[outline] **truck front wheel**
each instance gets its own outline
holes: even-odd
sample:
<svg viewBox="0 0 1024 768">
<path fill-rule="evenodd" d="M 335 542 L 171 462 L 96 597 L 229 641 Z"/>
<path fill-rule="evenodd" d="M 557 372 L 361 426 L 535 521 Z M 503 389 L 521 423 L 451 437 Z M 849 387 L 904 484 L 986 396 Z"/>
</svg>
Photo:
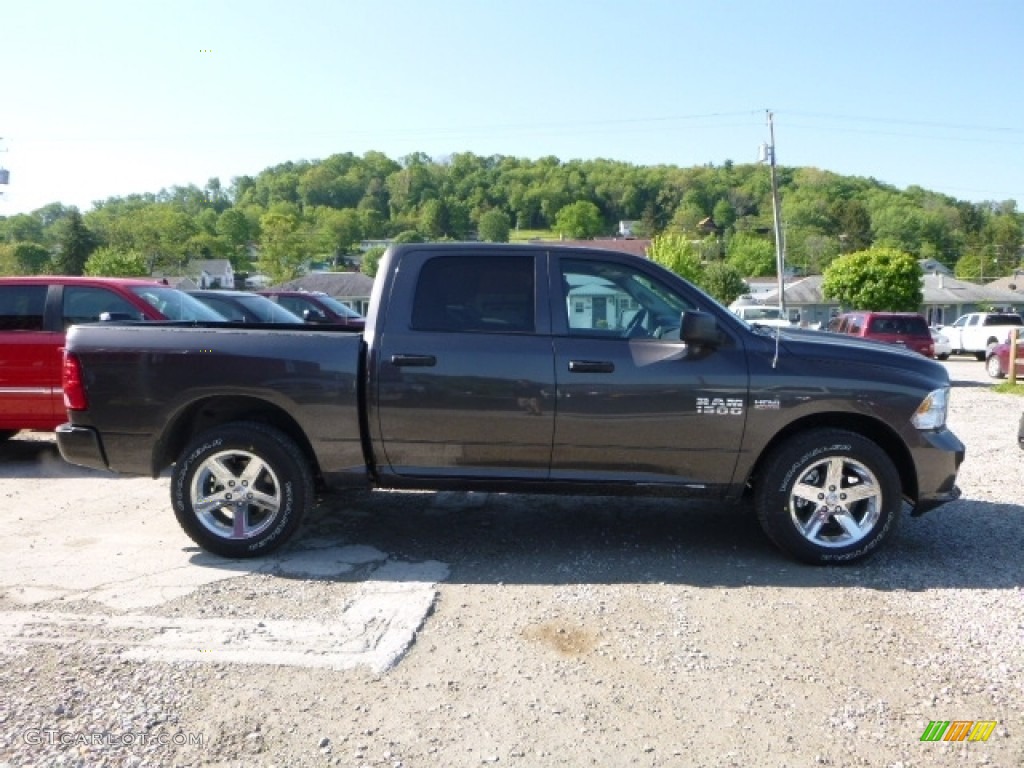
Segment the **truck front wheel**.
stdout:
<svg viewBox="0 0 1024 768">
<path fill-rule="evenodd" d="M 187 446 L 174 466 L 171 479 L 171 498 L 176 518 L 187 535 L 202 548 L 219 555 L 234 558 L 254 557 L 268 553 L 285 543 L 298 527 L 304 514 L 312 503 L 314 493 L 312 475 L 307 460 L 294 441 L 277 429 L 255 422 L 238 422 L 221 426 L 199 436 Z"/>
<path fill-rule="evenodd" d="M 767 459 L 756 483 L 755 505 L 762 528 L 776 545 L 797 559 L 814 564 L 835 564 L 852 562 L 868 555 L 878 547 L 895 526 L 902 506 L 901 486 L 898 473 L 891 459 L 878 445 L 858 434 L 843 430 L 819 429 L 794 436 L 777 448 Z"/>
</svg>

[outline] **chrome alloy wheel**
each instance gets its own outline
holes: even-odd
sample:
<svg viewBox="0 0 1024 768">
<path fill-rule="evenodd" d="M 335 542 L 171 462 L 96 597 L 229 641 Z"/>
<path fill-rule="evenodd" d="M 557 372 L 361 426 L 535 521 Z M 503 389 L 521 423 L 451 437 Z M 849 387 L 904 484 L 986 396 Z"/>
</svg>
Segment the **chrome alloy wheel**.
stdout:
<svg viewBox="0 0 1024 768">
<path fill-rule="evenodd" d="M 845 547 L 855 544 L 872 533 L 881 517 L 883 496 L 878 479 L 864 464 L 845 456 L 829 456 L 807 467 L 793 487 L 789 498 L 788 507 L 791 519 L 797 530 L 806 540 L 817 546 L 832 548 Z"/>
<path fill-rule="evenodd" d="M 197 468 L 190 487 L 191 502 L 197 519 L 207 529 L 216 536 L 227 539 L 248 539 L 259 535 L 273 524 L 282 506 L 281 484 L 272 468 L 256 454 L 241 450 L 227 450 L 207 456 Z"/>
</svg>

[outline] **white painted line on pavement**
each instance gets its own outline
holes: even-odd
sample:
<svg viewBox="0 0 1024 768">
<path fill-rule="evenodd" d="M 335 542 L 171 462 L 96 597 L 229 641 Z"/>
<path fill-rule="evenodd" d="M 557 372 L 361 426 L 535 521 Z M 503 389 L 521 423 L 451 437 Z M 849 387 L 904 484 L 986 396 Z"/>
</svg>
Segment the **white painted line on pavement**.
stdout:
<svg viewBox="0 0 1024 768">
<path fill-rule="evenodd" d="M 112 615 L 30 611 L 0 612 L 0 648 L 14 654 L 33 644 L 85 644 L 110 647 L 123 658 L 150 661 L 186 661 L 283 665 L 346 670 L 362 665 L 380 674 L 392 668 L 410 647 L 437 597 L 436 583 L 448 577 L 448 566 L 440 562 L 410 563 L 388 561 L 374 573 L 375 579 L 363 583 L 335 620 L 289 620 L 218 618 L 205 619 L 138 615 Z"/>
</svg>

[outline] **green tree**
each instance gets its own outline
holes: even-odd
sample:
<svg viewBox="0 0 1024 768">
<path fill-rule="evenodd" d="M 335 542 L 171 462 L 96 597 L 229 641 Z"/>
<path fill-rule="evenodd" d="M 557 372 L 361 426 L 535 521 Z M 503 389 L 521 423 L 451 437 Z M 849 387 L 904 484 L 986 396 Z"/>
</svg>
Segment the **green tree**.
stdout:
<svg viewBox="0 0 1024 768">
<path fill-rule="evenodd" d="M 142 254 L 137 251 L 124 251 L 109 247 L 100 247 L 90 256 L 85 265 L 84 274 L 91 276 L 110 276 L 125 277 L 146 276 L 148 273 L 146 261 Z"/>
<path fill-rule="evenodd" d="M 248 244 L 253 237 L 252 228 L 249 220 L 244 213 L 236 208 L 228 208 L 221 213 L 217 219 L 215 230 L 218 237 L 226 244 L 229 258 L 234 268 L 243 268 L 248 260 Z"/>
<path fill-rule="evenodd" d="M 747 233 L 737 233 L 728 240 L 726 262 L 738 271 L 744 277 L 762 277 L 776 274 L 776 256 L 774 244 L 763 237 Z"/>
<path fill-rule="evenodd" d="M 825 271 L 822 285 L 823 295 L 853 309 L 900 311 L 919 311 L 922 302 L 921 275 L 920 267 L 914 257 L 907 253 L 891 248 L 877 247 L 838 257 Z"/>
<path fill-rule="evenodd" d="M 871 220 L 867 209 L 861 201 L 854 200 L 840 202 L 835 208 L 834 214 L 838 221 L 840 231 L 838 236 L 841 242 L 841 248 L 843 252 L 854 252 L 867 249 L 871 246 Z"/>
<path fill-rule="evenodd" d="M 422 234 L 415 230 L 406 230 L 401 232 L 392 239 L 396 243 L 422 243 L 425 241 Z"/>
<path fill-rule="evenodd" d="M 285 213 L 270 212 L 261 217 L 260 222 L 261 233 L 260 246 L 260 254 L 257 266 L 259 270 L 270 278 L 273 284 L 283 283 L 301 275 L 306 256 L 297 218 Z"/>
<path fill-rule="evenodd" d="M 746 293 L 749 289 L 740 272 L 733 265 L 723 262 L 712 262 L 706 265 L 697 284 L 714 298 L 724 305 L 728 305 L 742 294 Z"/>
<path fill-rule="evenodd" d="M 386 249 L 381 246 L 375 246 L 368 249 L 362 256 L 361 268 L 361 272 L 371 278 L 376 276 L 380 260 Z"/>
<path fill-rule="evenodd" d="M 444 205 L 439 199 L 427 199 L 420 207 L 417 229 L 430 239 L 437 240 L 447 233 L 447 217 Z"/>
<path fill-rule="evenodd" d="M 44 273 L 51 264 L 51 256 L 49 250 L 40 244 L 32 242 L 21 242 L 11 245 L 11 251 L 18 274 L 29 275 Z"/>
<path fill-rule="evenodd" d="M 338 209 L 322 207 L 314 209 L 314 218 L 316 225 L 318 240 L 323 250 L 331 254 L 335 265 L 347 254 L 351 253 L 355 249 L 362 237 L 362 224 L 359 215 L 354 208 Z"/>
<path fill-rule="evenodd" d="M 501 242 L 508 243 L 510 234 L 511 224 L 508 216 L 500 210 L 492 209 L 481 215 L 479 220 L 478 233 L 480 240 L 488 242 Z"/>
<path fill-rule="evenodd" d="M 555 220 L 555 231 L 561 235 L 574 239 L 588 239 L 600 234 L 604 228 L 604 223 L 599 209 L 594 203 L 584 200 L 564 206 L 558 210 Z"/>
<path fill-rule="evenodd" d="M 98 244 L 97 238 L 85 225 L 79 212 L 75 209 L 61 222 L 57 245 L 57 253 L 56 264 L 59 274 L 70 275 L 79 275 L 83 274 L 85 263 Z"/>
<path fill-rule="evenodd" d="M 697 247 L 689 240 L 680 234 L 665 234 L 654 238 L 648 249 L 648 255 L 651 260 L 669 269 L 693 283 L 699 283 L 702 271 L 702 266 Z"/>
<path fill-rule="evenodd" d="M 4 238 L 8 243 L 23 242 L 44 243 L 44 232 L 43 225 L 38 217 L 28 214 L 17 214 L 5 219 L 0 219 L 0 224 L 3 228 Z"/>
<path fill-rule="evenodd" d="M 992 278 L 1004 276 L 1020 265 L 1020 257 L 1024 236 L 1022 232 L 1021 217 L 1015 213 L 1006 214 L 1002 213 L 991 218 L 988 222 L 983 233 L 991 246 L 992 260 L 995 264 L 992 270 Z M 986 275 L 990 271 L 986 268 Z"/>
<path fill-rule="evenodd" d="M 668 226 L 668 231 L 677 234 L 682 234 L 695 235 L 699 230 L 699 225 L 707 216 L 704 210 L 692 204 L 685 203 L 678 206 L 674 212 Z"/>
</svg>

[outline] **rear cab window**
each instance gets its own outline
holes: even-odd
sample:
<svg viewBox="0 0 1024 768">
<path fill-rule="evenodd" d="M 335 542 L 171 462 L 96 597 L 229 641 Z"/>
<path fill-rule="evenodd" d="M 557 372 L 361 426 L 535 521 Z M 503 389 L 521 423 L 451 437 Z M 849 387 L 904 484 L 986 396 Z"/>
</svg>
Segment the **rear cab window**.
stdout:
<svg viewBox="0 0 1024 768">
<path fill-rule="evenodd" d="M 1024 320 L 1020 315 L 1012 314 L 1003 314 L 999 315 L 990 315 L 985 318 L 984 325 L 989 326 L 1019 326 L 1024 325 Z"/>
</svg>

